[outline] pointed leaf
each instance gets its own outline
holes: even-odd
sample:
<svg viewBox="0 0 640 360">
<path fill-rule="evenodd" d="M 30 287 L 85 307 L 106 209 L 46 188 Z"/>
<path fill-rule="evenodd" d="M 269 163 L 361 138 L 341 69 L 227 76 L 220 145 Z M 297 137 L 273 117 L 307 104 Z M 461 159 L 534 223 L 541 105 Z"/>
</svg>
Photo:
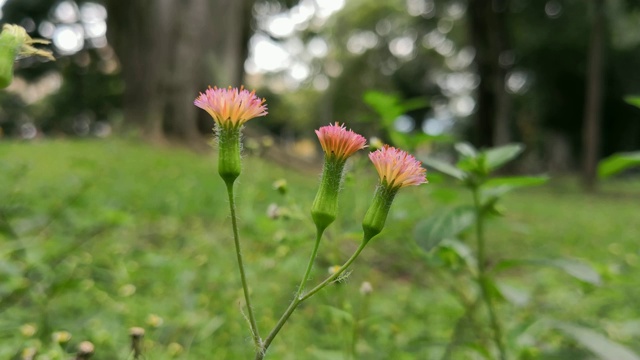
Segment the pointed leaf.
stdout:
<svg viewBox="0 0 640 360">
<path fill-rule="evenodd" d="M 475 269 L 476 267 L 476 259 L 471 249 L 467 245 L 460 241 L 448 238 L 443 240 L 439 245 L 439 248 L 445 248 L 451 251 L 456 254 L 459 258 L 464 260 L 466 264 Z"/>
<path fill-rule="evenodd" d="M 433 169 L 442 173 L 450 176 L 455 178 L 459 180 L 464 180 L 467 176 L 465 172 L 446 162 L 429 157 L 424 157 L 420 159 L 426 166 L 428 170 Z"/>
<path fill-rule="evenodd" d="M 599 162 L 598 167 L 598 176 L 603 179 L 617 174 L 629 168 L 636 166 L 640 166 L 640 152 L 630 152 L 628 153 L 620 153 L 612 155 L 603 160 Z"/>
<path fill-rule="evenodd" d="M 530 299 L 530 293 L 519 288 L 510 285 L 503 282 L 497 282 L 495 285 L 497 289 L 505 300 L 516 306 L 520 307 L 525 306 L 529 303 Z"/>
<path fill-rule="evenodd" d="M 402 108 L 404 113 L 411 111 L 421 109 L 426 107 L 429 105 L 429 101 L 421 97 L 415 97 L 417 98 L 413 98 L 405 100 L 401 105 Z"/>
<path fill-rule="evenodd" d="M 455 238 L 462 232 L 471 226 L 475 221 L 475 213 L 472 207 L 458 207 L 448 210 L 440 212 L 418 223 L 414 230 L 414 236 L 416 241 L 424 250 L 429 251 L 439 244 L 443 240 L 449 238 Z"/>
<path fill-rule="evenodd" d="M 391 125 L 396 118 L 403 113 L 402 108 L 398 104 L 399 100 L 397 96 L 376 91 L 367 91 L 364 95 L 364 101 L 376 111 L 381 116 L 383 123 L 388 126 Z"/>
<path fill-rule="evenodd" d="M 543 260 L 541 264 L 552 266 L 562 270 L 566 273 L 582 281 L 595 285 L 601 285 L 601 278 L 599 273 L 590 265 L 580 261 L 571 259 L 554 259 L 552 260 Z"/>
<path fill-rule="evenodd" d="M 633 106 L 640 108 L 640 96 L 626 96 L 624 99 L 624 101 Z"/>
<path fill-rule="evenodd" d="M 477 156 L 477 152 L 475 148 L 470 144 L 465 142 L 459 142 L 454 145 L 455 150 L 462 156 L 465 157 L 474 158 Z"/>
<path fill-rule="evenodd" d="M 487 205 L 498 202 L 496 201 L 505 194 L 514 189 L 521 187 L 526 187 L 542 185 L 547 182 L 549 178 L 545 176 L 523 176 L 521 177 L 507 177 L 490 179 L 482 186 L 480 196 L 482 205 Z"/>
<path fill-rule="evenodd" d="M 581 281 L 594 285 L 601 285 L 601 275 L 591 266 L 581 261 L 573 259 L 513 259 L 511 260 L 504 260 L 494 267 L 495 272 L 496 271 L 506 270 L 515 266 L 528 265 L 548 266 L 556 268 Z"/>
<path fill-rule="evenodd" d="M 603 335 L 591 329 L 567 323 L 555 323 L 554 327 L 561 331 L 566 335 L 571 338 L 603 360 L 640 360 L 640 357 L 628 348 L 607 338 Z"/>
<path fill-rule="evenodd" d="M 524 148 L 523 144 L 510 144 L 486 150 L 484 153 L 486 154 L 486 161 L 487 169 L 490 171 L 496 170 L 503 165 L 517 157 L 517 156 L 523 152 Z"/>
</svg>

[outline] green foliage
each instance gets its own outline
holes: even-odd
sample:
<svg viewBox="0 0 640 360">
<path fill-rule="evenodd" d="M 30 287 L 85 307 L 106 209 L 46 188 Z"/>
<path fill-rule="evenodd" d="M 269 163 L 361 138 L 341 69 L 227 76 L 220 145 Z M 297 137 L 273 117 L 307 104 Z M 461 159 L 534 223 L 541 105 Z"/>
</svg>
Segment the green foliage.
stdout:
<svg viewBox="0 0 640 360">
<path fill-rule="evenodd" d="M 429 135 L 421 131 L 408 133 L 398 131 L 394 125 L 396 120 L 402 115 L 404 115 L 411 111 L 427 107 L 430 104 L 423 98 L 416 98 L 404 100 L 396 95 L 370 90 L 365 93 L 363 98 L 365 103 L 369 105 L 380 117 L 380 124 L 389 137 L 391 141 L 395 146 L 412 151 L 418 147 L 431 141 L 447 141 L 451 138 L 448 136 L 435 136 Z"/>
<path fill-rule="evenodd" d="M 414 232 L 414 236 L 418 244 L 426 251 L 430 251 L 446 239 L 454 239 L 458 238 L 460 234 L 474 224 L 475 220 L 475 213 L 472 207 L 465 206 L 461 206 L 445 210 L 441 210 L 436 214 L 427 218 L 416 225 Z"/>
<path fill-rule="evenodd" d="M 617 343 L 613 342 L 603 335 L 590 329 L 571 324 L 561 323 L 555 323 L 554 326 L 565 334 L 573 339 L 582 346 L 588 349 L 601 359 L 606 360 L 640 360 L 640 356 L 636 355 L 633 351 Z"/>
<path fill-rule="evenodd" d="M 37 347 L 41 356 L 68 358 L 80 341 L 91 340 L 96 346 L 96 359 L 127 359 L 129 351 L 128 327 L 145 327 L 145 358 L 158 359 L 250 358 L 253 350 L 237 303 L 242 298 L 234 268 L 232 237 L 225 231 L 230 221 L 225 207 L 211 205 L 227 201 L 223 182 L 217 177 L 213 155 L 197 155 L 174 148 L 152 148 L 119 139 L 100 142 L 45 141 L 34 143 L 4 142 L 0 144 L 0 221 L 6 230 L 0 234 L 0 359 L 12 359 L 26 347 Z M 632 352 L 640 352 L 639 309 L 634 305 L 640 296 L 640 261 L 637 254 L 637 206 L 638 182 L 604 182 L 602 191 L 629 194 L 625 197 L 585 196 L 574 184 L 559 182 L 513 192 L 499 200 L 508 211 L 500 221 L 488 220 L 489 262 L 499 278 L 492 284 L 514 359 L 525 353 L 528 359 L 583 359 L 591 356 L 589 348 L 569 336 L 540 325 L 540 315 L 589 328 L 613 342 L 626 345 Z M 469 229 L 445 240 L 428 253 L 415 254 L 408 226 L 445 210 L 430 197 L 409 189 L 395 200 L 386 229 L 370 243 L 345 282 L 335 284 L 300 308 L 271 349 L 271 357 L 284 360 L 350 357 L 355 323 L 358 327 L 355 355 L 367 359 L 441 359 L 459 317 L 465 314 L 464 299 L 472 300 L 478 289 L 470 282 L 467 268 L 473 269 L 474 245 L 469 242 Z M 315 233 L 308 212 L 318 179 L 247 156 L 239 181 L 245 190 L 237 197 L 240 227 L 251 285 L 268 274 L 268 285 L 252 287 L 260 326 L 269 327 L 291 298 Z M 343 262 L 360 239 L 360 221 L 371 199 L 375 176 L 365 156 L 358 156 L 352 163 L 357 173 L 371 171 L 371 176 L 346 176 L 338 221 L 328 230 L 312 279 L 322 279 L 330 266 Z M 530 264 L 499 268 L 505 259 L 557 259 L 560 253 L 581 264 L 593 264 L 603 286 L 571 281 L 552 266 L 535 267 Z M 480 306 L 469 323 L 463 321 L 460 343 L 452 358 L 471 358 L 487 353 L 487 331 L 474 325 L 487 319 Z M 447 208 L 468 207 L 466 193 L 441 181 L 438 186 L 454 193 Z M 365 280 L 372 284 L 367 313 L 359 313 L 366 301 L 358 289 Z M 68 330 L 73 338 L 61 346 L 53 343 L 52 332 Z M 273 203 L 289 215 L 270 218 L 266 210 Z M 273 182 L 287 179 L 286 194 L 273 189 Z"/>
<path fill-rule="evenodd" d="M 640 152 L 631 152 L 627 153 L 620 153 L 614 154 L 605 159 L 601 160 L 598 165 L 598 176 L 603 179 L 613 176 L 631 168 L 640 166 Z"/>
<path fill-rule="evenodd" d="M 472 336 L 468 336 L 467 346 L 492 339 L 494 347 L 482 346 L 478 348 L 490 358 L 509 358 L 519 352 L 526 358 L 533 358 L 530 348 L 503 341 L 504 322 L 511 328 L 511 336 L 535 336 L 526 332 L 518 321 L 531 321 L 523 319 L 506 320 L 503 314 L 507 312 L 504 306 L 497 307 L 494 302 L 501 301 L 531 312 L 530 319 L 540 319 L 549 315 L 536 311 L 536 298 L 533 287 L 528 288 L 495 278 L 511 272 L 518 271 L 525 266 L 536 266 L 532 272 L 539 272 L 544 268 L 558 269 L 576 279 L 585 286 L 594 287 L 602 285 L 603 281 L 600 271 L 588 263 L 575 258 L 536 258 L 533 253 L 524 252 L 515 245 L 515 259 L 502 259 L 493 266 L 487 265 L 496 262 L 487 258 L 486 251 L 498 249 L 492 237 L 485 238 L 485 227 L 491 215 L 505 215 L 498 203 L 505 194 L 515 189 L 535 187 L 547 183 L 549 179 L 545 176 L 491 177 L 492 173 L 517 157 L 524 149 L 520 144 L 514 144 L 480 151 L 466 143 L 459 143 L 453 147 L 460 156 L 456 166 L 431 158 L 423 159 L 426 165 L 455 179 L 472 194 L 473 206 L 460 205 L 447 211 L 440 211 L 420 222 L 414 230 L 414 236 L 421 249 L 438 258 L 440 262 L 428 261 L 467 279 L 469 283 L 475 283 L 478 294 L 459 296 L 466 313 L 457 321 L 461 325 L 477 312 L 477 304 L 483 302 L 487 308 L 485 324 L 473 324 Z M 562 329 L 580 329 L 568 335 L 587 349 L 599 355 L 610 353 L 636 358 L 633 352 L 591 330 L 568 324 Z M 464 332 L 461 327 L 456 326 L 446 352 L 450 356 L 454 352 L 459 355 Z M 471 227 L 475 228 L 475 249 L 471 250 L 464 242 L 471 234 Z M 548 336 L 548 331 L 535 334 L 536 339 Z M 463 294 L 470 292 L 463 287 L 454 291 Z M 543 243 L 551 239 L 540 238 Z M 478 335 L 488 331 L 489 335 Z M 460 259 L 466 266 L 460 266 Z"/>
<path fill-rule="evenodd" d="M 640 96 L 626 96 L 624 99 L 624 101 L 633 106 L 640 108 Z"/>
</svg>

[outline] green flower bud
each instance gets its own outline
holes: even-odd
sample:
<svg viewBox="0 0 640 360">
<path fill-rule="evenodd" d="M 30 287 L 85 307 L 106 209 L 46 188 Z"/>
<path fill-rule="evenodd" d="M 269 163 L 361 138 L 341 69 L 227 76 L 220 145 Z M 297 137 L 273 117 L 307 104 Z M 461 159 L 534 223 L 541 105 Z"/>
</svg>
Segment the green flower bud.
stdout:
<svg viewBox="0 0 640 360">
<path fill-rule="evenodd" d="M 364 232 L 364 241 L 367 242 L 380 233 L 384 227 L 388 214 L 395 196 L 400 188 L 399 186 L 393 187 L 389 186 L 385 183 L 381 183 L 376 189 L 372 203 L 366 213 L 362 224 Z"/>
<path fill-rule="evenodd" d="M 6 36 L 1 36 L 5 33 L 1 33 L 0 36 L 0 88 L 4 88 L 8 87 L 11 83 L 13 79 L 13 74 L 14 60 L 17 54 L 17 48 L 11 45 Z"/>
<path fill-rule="evenodd" d="M 219 147 L 218 162 L 218 173 L 227 184 L 232 184 L 241 173 L 241 159 L 240 126 L 217 126 L 218 132 L 218 143 Z"/>
<path fill-rule="evenodd" d="M 344 168 L 346 161 L 335 156 L 326 154 L 325 158 L 320 185 L 312 206 L 311 212 L 313 220 L 319 232 L 323 231 L 337 218 L 338 199 Z"/>
</svg>

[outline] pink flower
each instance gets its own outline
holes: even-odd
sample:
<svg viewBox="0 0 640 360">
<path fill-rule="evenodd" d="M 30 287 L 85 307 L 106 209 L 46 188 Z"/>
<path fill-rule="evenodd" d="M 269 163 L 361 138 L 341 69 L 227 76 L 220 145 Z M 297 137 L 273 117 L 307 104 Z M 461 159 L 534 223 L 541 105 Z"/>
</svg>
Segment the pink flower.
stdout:
<svg viewBox="0 0 640 360">
<path fill-rule="evenodd" d="M 345 128 L 344 124 L 340 125 L 337 121 L 335 124 L 322 127 L 315 131 L 318 137 L 324 152 L 328 155 L 333 155 L 341 160 L 345 160 L 357 151 L 365 147 L 366 139 L 362 136 L 352 131 Z"/>
<path fill-rule="evenodd" d="M 266 99 L 261 99 L 256 96 L 254 91 L 250 92 L 242 87 L 240 89 L 229 87 L 225 89 L 215 87 L 213 88 L 209 87 L 205 92 L 200 94 L 194 101 L 194 105 L 208 112 L 219 125 L 224 126 L 230 125 L 235 127 L 241 125 L 250 120 L 256 117 L 265 116 L 267 113 L 267 108 L 265 104 Z"/>
<path fill-rule="evenodd" d="M 419 185 L 423 183 L 427 183 L 426 174 L 426 169 L 422 167 L 420 162 L 416 160 L 413 156 L 401 150 L 386 145 L 382 148 L 369 154 L 369 157 L 373 163 L 380 177 L 381 182 L 392 188 L 399 188 L 414 185 Z"/>
</svg>

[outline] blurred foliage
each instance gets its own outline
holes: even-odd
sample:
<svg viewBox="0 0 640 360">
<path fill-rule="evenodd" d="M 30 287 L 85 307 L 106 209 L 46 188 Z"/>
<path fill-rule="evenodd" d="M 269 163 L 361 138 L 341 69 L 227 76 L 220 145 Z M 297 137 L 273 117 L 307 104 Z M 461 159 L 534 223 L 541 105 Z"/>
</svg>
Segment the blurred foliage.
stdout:
<svg viewBox="0 0 640 360">
<path fill-rule="evenodd" d="M 228 226 L 223 183 L 218 179 L 212 155 L 202 156 L 171 148 L 151 148 L 120 140 L 96 141 L 3 142 L 0 146 L 0 199 L 0 302 L 0 358 L 19 358 L 24 348 L 35 348 L 54 359 L 75 351 L 81 341 L 88 340 L 96 345 L 96 359 L 128 358 L 130 344 L 128 329 L 133 326 L 145 327 L 145 357 L 156 359 L 187 358 L 248 358 L 253 353 L 244 321 L 237 305 L 242 296 L 236 276 L 231 237 L 225 230 Z M 488 260 L 500 274 L 498 307 L 505 319 L 505 334 L 510 346 L 527 359 L 584 359 L 589 349 L 540 320 L 549 319 L 580 325 L 639 353 L 640 313 L 633 304 L 640 295 L 640 256 L 637 252 L 637 182 L 604 182 L 601 196 L 586 196 L 572 183 L 558 182 L 552 186 L 515 192 L 501 200 L 507 221 L 490 221 Z M 347 280 L 321 292 L 311 305 L 300 308 L 270 352 L 274 359 L 364 357 L 371 359 L 440 358 L 464 309 L 458 299 L 474 294 L 464 269 L 473 249 L 464 230 L 458 241 L 446 240 L 425 256 L 411 240 L 413 224 L 441 211 L 467 205 L 467 196 L 431 170 L 429 174 L 430 185 L 423 191 L 410 191 L 397 197 L 387 229 L 367 249 Z M 238 197 L 240 224 L 259 323 L 268 328 L 292 294 L 312 243 L 314 229 L 307 214 L 318 179 L 248 157 L 241 179 L 244 190 Z M 312 278 L 321 280 L 329 267 L 344 261 L 358 243 L 359 224 L 375 187 L 376 175 L 365 156 L 355 156 L 345 180 L 340 217 L 324 241 Z M 510 262 L 506 259 L 539 259 L 570 274 L 561 277 L 556 270 Z M 455 353 L 464 357 L 477 356 L 484 344 L 471 341 Z M 595 287 L 581 264 L 593 264 L 602 284 Z M 67 330 L 72 338 L 59 346 L 52 334 Z M 360 284 L 368 280 L 373 290 L 365 296 L 360 293 Z M 484 339 L 489 333 L 480 330 L 472 339 Z M 574 259 L 572 263 L 557 263 L 558 256 Z M 582 276 L 585 281 L 571 282 L 568 277 Z M 493 180 L 493 188 L 506 183 Z M 286 191 L 282 191 L 282 179 L 286 179 Z M 475 323 L 484 319 L 479 311 Z"/>
<path fill-rule="evenodd" d="M 306 137 L 308 129 L 336 121 L 349 121 L 356 131 L 411 147 L 420 141 L 393 131 L 388 119 L 380 122 L 380 107 L 371 106 L 371 95 L 363 102 L 366 93 L 395 94 L 399 104 L 406 100 L 428 102 L 428 106 L 404 109 L 404 114 L 414 121 L 412 135 L 424 138 L 420 131 L 431 121 L 446 123 L 445 134 L 464 140 L 470 138 L 474 90 L 479 80 L 473 61 L 475 51 L 469 44 L 468 8 L 464 1 L 440 0 L 346 1 L 342 9 L 327 18 L 315 14 L 295 27 L 289 36 L 271 33 L 269 25 L 276 16 L 284 17 L 301 12 L 302 7 L 320 9 L 314 1 L 293 1 L 261 0 L 255 2 L 251 33 L 267 38 L 290 53 L 292 64 L 280 72 L 248 74 L 248 81 L 264 89 L 258 92 L 276 106 L 272 106 L 270 130 L 287 138 Z M 544 2 L 514 0 L 506 3 L 507 37 L 512 49 L 500 59 L 512 69 L 507 80 L 513 102 L 510 130 L 513 140 L 525 143 L 530 150 L 530 156 L 543 163 L 555 155 L 553 139 L 561 139 L 577 159 L 582 145 L 579 135 L 583 117 L 585 76 L 590 14 L 581 0 L 551 0 Z M 62 77 L 62 89 L 33 104 L 12 94 L 1 94 L 1 120 L 5 134 L 16 134 L 23 123 L 33 123 L 47 133 L 86 134 L 87 121 L 91 129 L 98 122 L 120 122 L 121 100 L 124 85 L 112 65 L 113 52 L 107 44 L 106 48 L 86 48 L 74 55 L 62 55 L 59 62 L 42 64 L 20 61 L 18 75 L 32 82 L 53 71 Z M 640 62 L 640 56 L 636 50 L 640 40 L 636 30 L 640 9 L 634 1 L 607 0 L 608 30 L 602 133 L 603 139 L 602 156 L 639 147 L 640 112 L 620 100 L 624 94 L 640 91 L 640 79 L 635 70 Z M 31 27 L 33 36 L 39 36 L 39 25 L 52 19 L 52 10 L 59 2 L 40 0 L 9 0 L 3 7 L 3 22 L 22 23 Z M 290 73 L 300 63 L 308 67 L 309 75 L 301 81 L 292 80 Z M 310 55 L 308 48 L 313 41 L 327 45 L 327 54 L 322 56 Z"/>
</svg>

